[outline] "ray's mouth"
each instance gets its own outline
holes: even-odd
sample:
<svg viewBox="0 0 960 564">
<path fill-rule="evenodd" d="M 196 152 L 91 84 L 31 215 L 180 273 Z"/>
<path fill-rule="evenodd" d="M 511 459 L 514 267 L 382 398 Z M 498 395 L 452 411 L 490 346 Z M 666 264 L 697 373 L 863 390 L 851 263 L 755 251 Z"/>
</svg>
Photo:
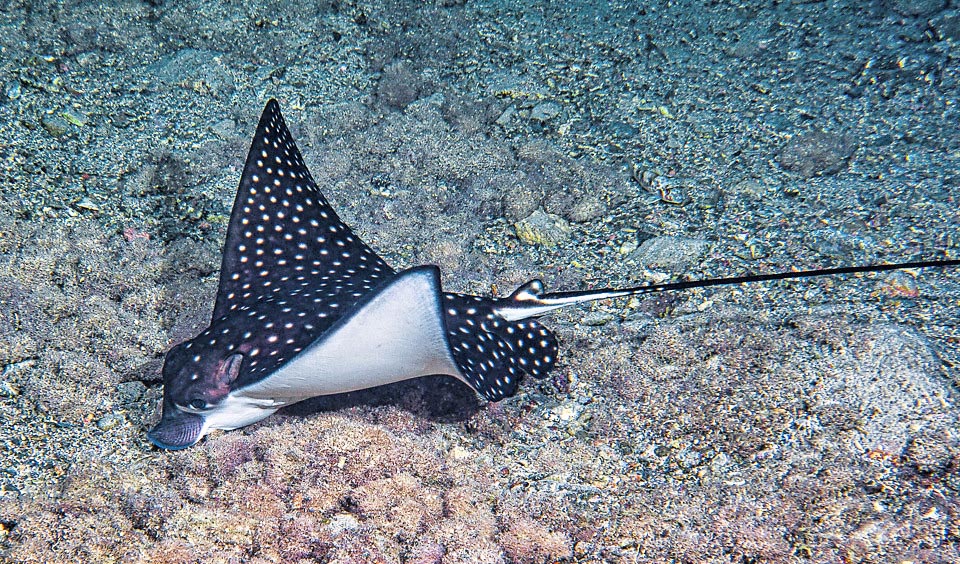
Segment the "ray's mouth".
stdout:
<svg viewBox="0 0 960 564">
<path fill-rule="evenodd" d="M 160 448 L 167 450 L 178 450 L 188 448 L 197 442 L 202 436 L 204 416 L 187 412 L 174 408 L 169 409 L 164 408 L 161 419 L 158 424 L 148 431 L 147 436 L 151 443 Z"/>
</svg>

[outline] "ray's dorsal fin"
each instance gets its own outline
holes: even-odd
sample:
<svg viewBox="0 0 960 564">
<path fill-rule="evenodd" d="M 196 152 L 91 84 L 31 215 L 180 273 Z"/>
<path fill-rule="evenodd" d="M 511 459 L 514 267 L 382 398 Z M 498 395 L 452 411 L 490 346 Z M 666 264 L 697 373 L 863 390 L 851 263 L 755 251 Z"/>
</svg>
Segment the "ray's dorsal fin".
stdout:
<svg viewBox="0 0 960 564">
<path fill-rule="evenodd" d="M 393 275 L 394 271 L 344 224 L 321 193 L 309 172 L 281 114 L 278 101 L 270 99 L 262 114 L 244 168 L 231 216 L 224 248 L 218 293 L 213 315 L 214 322 L 238 307 L 252 306 L 264 300 L 321 282 L 348 281 L 360 291 L 368 290 Z"/>
<path fill-rule="evenodd" d="M 869 265 L 739 276 L 733 277 L 686 281 L 650 285 L 619 289 L 609 288 L 595 290 L 551 293 L 542 294 L 543 284 L 538 280 L 533 280 L 523 285 L 494 309 L 502 317 L 510 321 L 536 317 L 565 306 L 579 303 L 665 291 L 779 280 L 828 276 L 835 275 L 933 267 L 942 268 L 960 265 L 960 260 L 956 259 L 906 262 L 902 263 Z"/>
</svg>

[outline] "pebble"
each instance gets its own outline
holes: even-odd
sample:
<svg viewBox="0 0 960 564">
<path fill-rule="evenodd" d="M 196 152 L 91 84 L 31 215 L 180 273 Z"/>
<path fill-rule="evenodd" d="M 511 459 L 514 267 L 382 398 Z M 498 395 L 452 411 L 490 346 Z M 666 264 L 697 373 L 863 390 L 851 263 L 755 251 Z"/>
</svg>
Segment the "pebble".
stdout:
<svg viewBox="0 0 960 564">
<path fill-rule="evenodd" d="M 70 125 L 64 118 L 58 115 L 41 117 L 41 126 L 51 135 L 55 137 L 60 137 L 64 135 L 69 131 Z"/>
<path fill-rule="evenodd" d="M 101 418 L 97 422 L 97 427 L 103 431 L 107 431 L 117 427 L 120 424 L 122 417 L 116 414 L 108 414 Z"/>
<path fill-rule="evenodd" d="M 516 113 L 516 108 L 513 106 L 508 106 L 500 115 L 495 121 L 496 124 L 503 126 L 507 125 L 511 121 L 513 117 Z"/>
<path fill-rule="evenodd" d="M 334 536 L 338 535 L 346 531 L 350 531 L 358 529 L 360 525 L 359 521 L 352 515 L 348 513 L 340 513 L 330 518 L 327 527 Z"/>
<path fill-rule="evenodd" d="M 9 81 L 5 87 L 5 93 L 6 97 L 10 100 L 16 100 L 21 96 L 22 92 L 20 83 L 17 81 Z"/>
<path fill-rule="evenodd" d="M 639 247 L 639 243 L 635 239 L 631 239 L 621 244 L 618 249 L 618 252 L 623 255 L 628 255 L 634 251 Z"/>
<path fill-rule="evenodd" d="M 102 211 L 100 207 L 88 198 L 84 198 L 79 202 L 76 205 L 79 209 L 96 212 Z"/>
<path fill-rule="evenodd" d="M 547 247 L 553 247 L 569 239 L 572 230 L 569 224 L 562 218 L 556 215 L 547 213 L 538 209 L 526 218 L 514 224 L 515 233 L 522 243 L 533 245 L 541 245 Z"/>
<path fill-rule="evenodd" d="M 781 166 L 786 170 L 797 173 L 806 178 L 835 174 L 843 169 L 857 148 L 856 142 L 851 136 L 821 131 L 813 131 L 797 135 L 790 139 L 780 152 L 779 158 Z"/>
<path fill-rule="evenodd" d="M 211 127 L 211 131 L 220 138 L 226 140 L 231 140 L 237 137 L 236 124 L 232 119 L 227 118 L 219 121 Z"/>
<path fill-rule="evenodd" d="M 19 395 L 19 390 L 14 386 L 8 382 L 4 381 L 0 381 L 0 397 L 9 398 Z"/>
<path fill-rule="evenodd" d="M 546 122 L 557 116 L 561 112 L 562 108 L 557 102 L 546 101 L 548 102 L 542 102 L 533 107 L 530 114 L 530 119 L 541 122 Z"/>
<path fill-rule="evenodd" d="M 673 270 L 680 270 L 698 262 L 707 251 L 710 244 L 700 239 L 672 236 L 653 237 L 643 242 L 636 251 L 631 254 L 630 258 L 643 266 L 657 268 L 665 268 Z"/>
<path fill-rule="evenodd" d="M 568 403 L 555 407 L 553 411 L 556 417 L 561 421 L 569 421 L 576 418 L 579 414 L 582 408 L 582 407 L 576 404 L 570 404 Z"/>
<path fill-rule="evenodd" d="M 140 381 L 121 382 L 117 387 L 118 396 L 121 403 L 136 403 L 143 395 L 147 391 L 147 387 Z"/>
<path fill-rule="evenodd" d="M 594 311 L 586 314 L 581 321 L 584 325 L 591 326 L 602 326 L 607 324 L 614 320 L 614 316 L 611 314 L 606 312 Z"/>
<path fill-rule="evenodd" d="M 919 296 L 919 290 L 915 278 L 903 271 L 894 271 L 886 276 L 877 286 L 877 291 L 890 297 L 915 298 Z"/>
<path fill-rule="evenodd" d="M 723 472 L 727 470 L 731 462 L 731 458 L 723 452 L 718 452 L 710 461 L 710 468 L 712 472 L 719 475 Z"/>
<path fill-rule="evenodd" d="M 767 187 L 760 181 L 756 179 L 750 178 L 741 181 L 734 186 L 734 192 L 749 198 L 758 199 L 763 197 Z"/>
<path fill-rule="evenodd" d="M 684 449 L 679 452 L 676 457 L 677 462 L 682 464 L 685 468 L 695 468 L 701 464 L 703 458 L 701 452 L 691 449 Z"/>
<path fill-rule="evenodd" d="M 75 126 L 80 127 L 87 125 L 89 122 L 88 118 L 80 112 L 74 111 L 67 109 L 61 113 L 61 117 L 63 117 L 66 121 Z"/>
</svg>

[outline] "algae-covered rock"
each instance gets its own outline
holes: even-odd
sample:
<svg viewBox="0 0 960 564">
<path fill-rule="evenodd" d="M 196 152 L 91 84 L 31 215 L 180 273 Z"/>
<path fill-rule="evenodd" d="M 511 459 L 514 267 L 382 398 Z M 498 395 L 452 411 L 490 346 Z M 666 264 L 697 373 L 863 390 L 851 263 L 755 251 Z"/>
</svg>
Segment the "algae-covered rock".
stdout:
<svg viewBox="0 0 960 564">
<path fill-rule="evenodd" d="M 41 125 L 52 137 L 61 137 L 67 134 L 70 129 L 70 123 L 60 115 L 52 115 L 41 118 Z"/>
<path fill-rule="evenodd" d="M 629 257 L 644 267 L 663 268 L 673 270 L 680 270 L 697 263 L 709 248 L 709 243 L 703 240 L 685 237 L 667 236 L 650 238 L 643 242 Z"/>
<path fill-rule="evenodd" d="M 568 240 L 572 230 L 569 224 L 562 218 L 556 215 L 546 213 L 541 210 L 536 210 L 528 217 L 514 224 L 515 233 L 522 243 L 533 245 L 539 245 L 547 247 L 553 247 Z"/>
</svg>

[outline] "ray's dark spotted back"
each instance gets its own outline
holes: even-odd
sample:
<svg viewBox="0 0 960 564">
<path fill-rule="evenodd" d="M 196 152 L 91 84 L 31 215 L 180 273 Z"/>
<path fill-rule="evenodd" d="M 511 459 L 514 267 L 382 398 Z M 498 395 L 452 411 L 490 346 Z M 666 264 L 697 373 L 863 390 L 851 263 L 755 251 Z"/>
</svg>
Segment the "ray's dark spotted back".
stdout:
<svg viewBox="0 0 960 564">
<path fill-rule="evenodd" d="M 308 170 L 275 101 L 270 100 L 262 115 L 244 169 L 231 217 L 224 251 L 219 288 L 209 335 L 202 335 L 196 340 L 233 339 L 247 358 L 237 384 L 243 385 L 271 372 L 301 351 L 355 305 L 362 297 L 394 275 L 394 271 L 343 223 L 319 190 Z"/>
<path fill-rule="evenodd" d="M 380 286 L 397 276 L 394 270 L 345 226 L 318 188 L 308 170 L 275 101 L 269 101 L 262 115 L 245 165 L 232 212 L 223 255 L 220 283 L 211 326 L 177 351 L 182 373 L 211 374 L 210 366 L 237 352 L 245 356 L 233 388 L 241 388 L 265 378 L 303 351 Z M 535 320 L 507 321 L 495 313 L 496 299 L 444 292 L 441 299 L 450 353 L 469 384 L 488 400 L 495 401 L 514 395 L 522 375 L 543 376 L 555 365 L 558 347 L 555 336 Z"/>
</svg>

